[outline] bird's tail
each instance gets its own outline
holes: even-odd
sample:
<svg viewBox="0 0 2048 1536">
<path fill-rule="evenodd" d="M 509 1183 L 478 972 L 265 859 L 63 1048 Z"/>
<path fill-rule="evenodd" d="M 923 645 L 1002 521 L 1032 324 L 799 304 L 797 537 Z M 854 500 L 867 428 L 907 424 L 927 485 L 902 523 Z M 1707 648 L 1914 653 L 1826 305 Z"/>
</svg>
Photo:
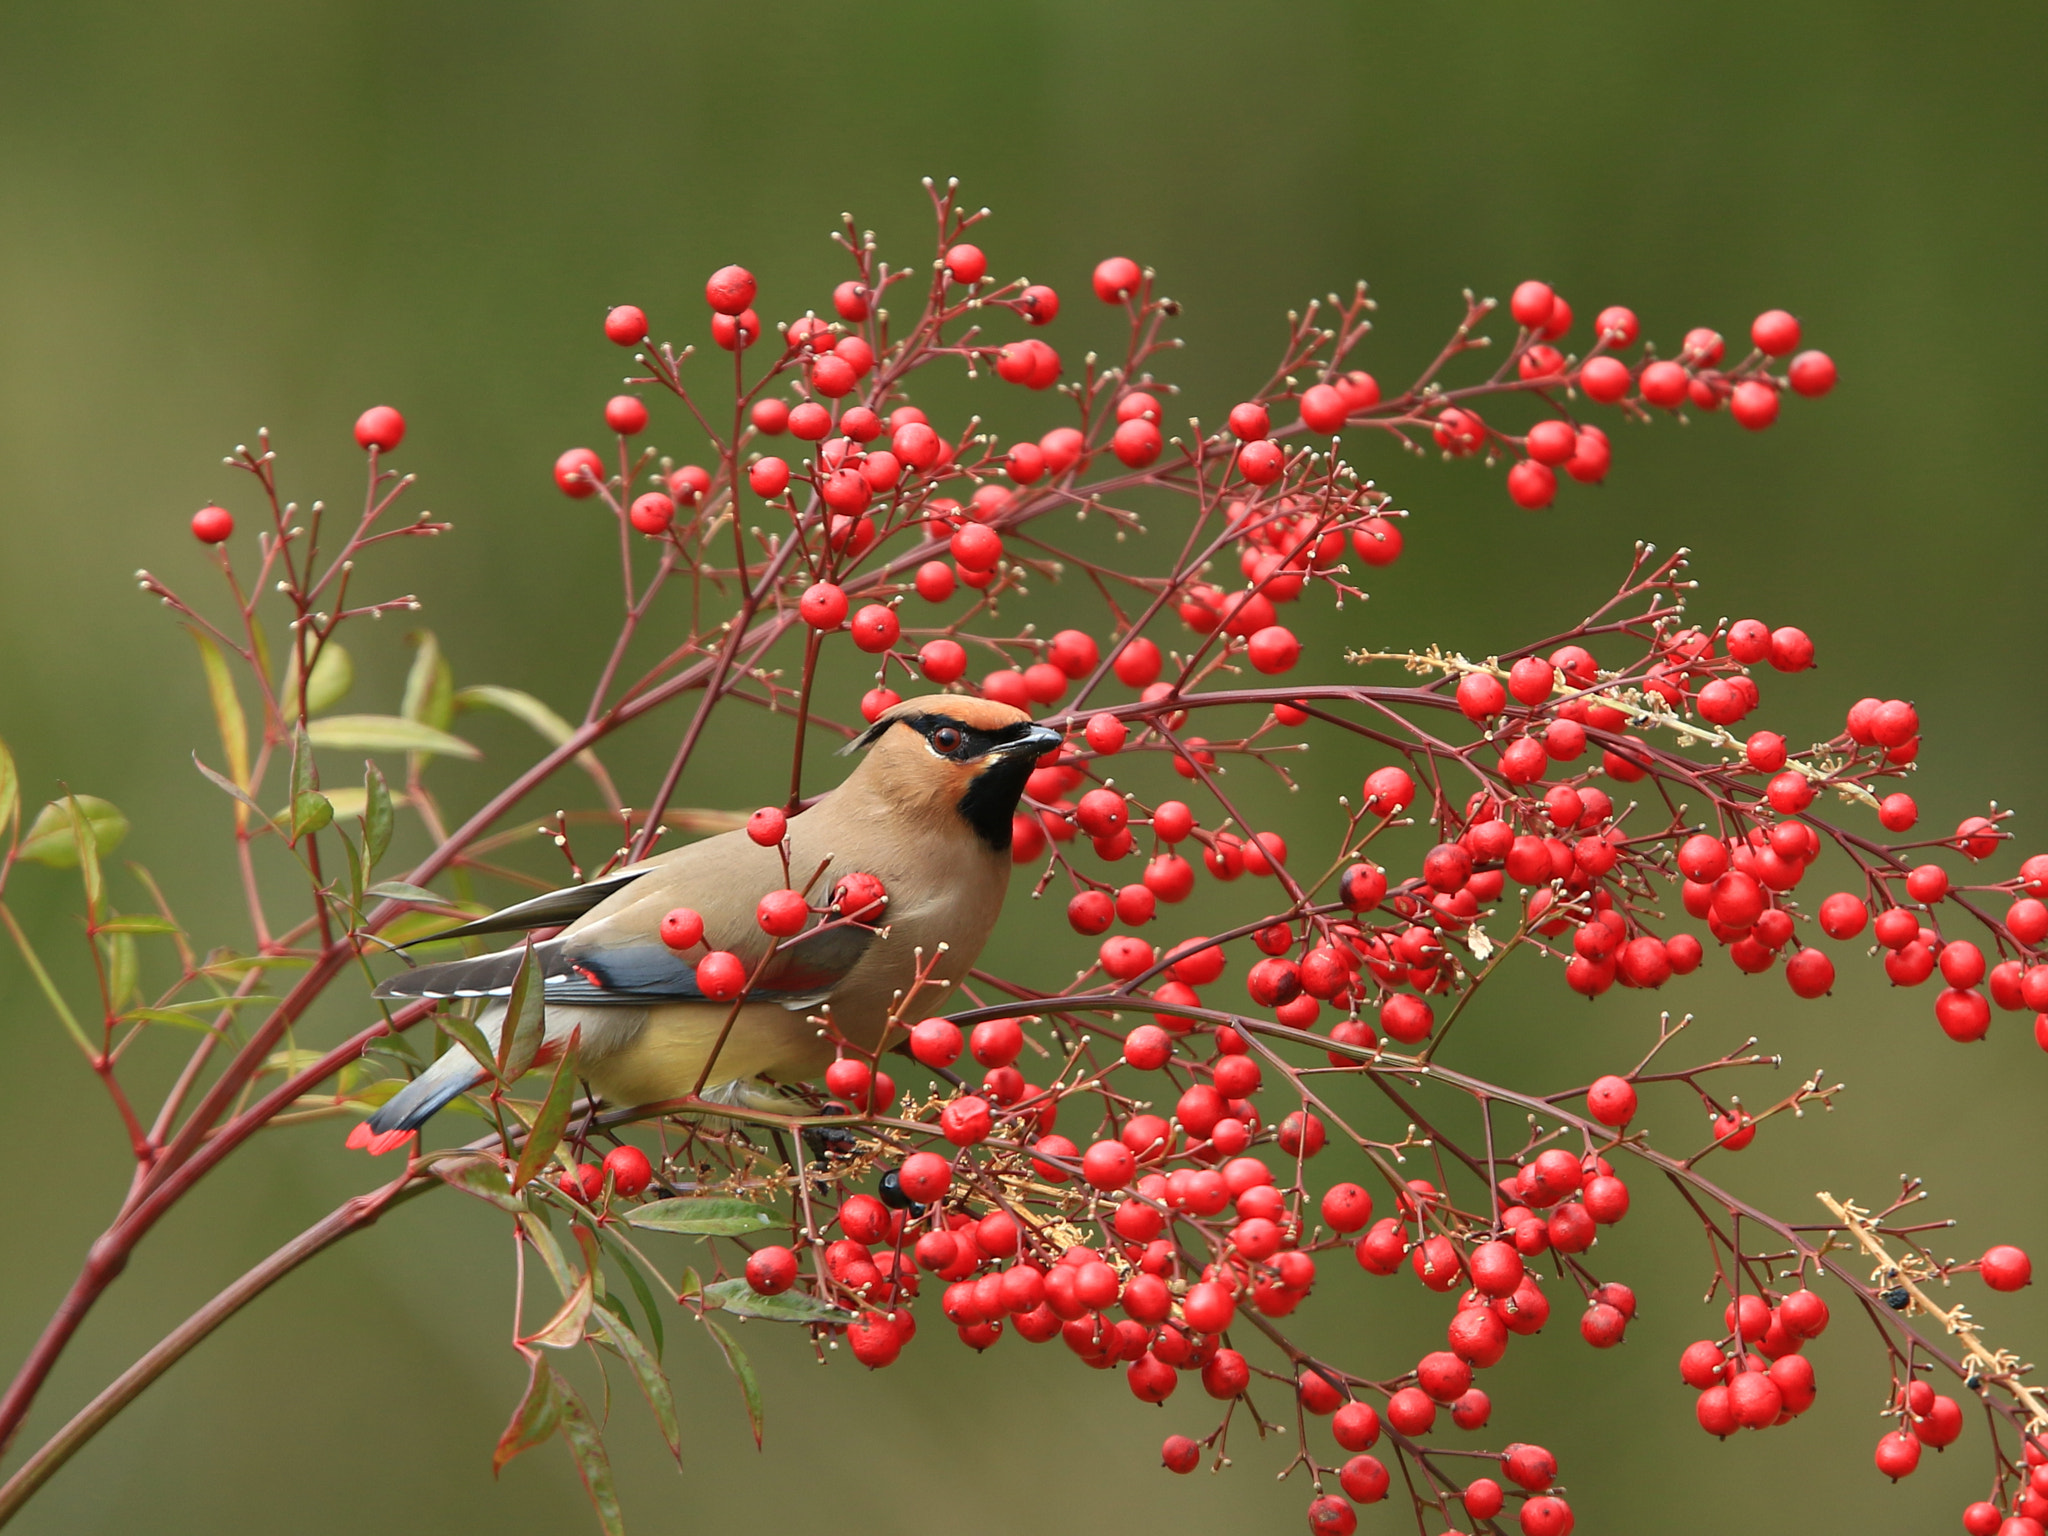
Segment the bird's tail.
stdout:
<svg viewBox="0 0 2048 1536">
<path fill-rule="evenodd" d="M 346 1144 L 350 1149 L 366 1149 L 375 1156 L 407 1142 L 423 1123 L 454 1099 L 485 1079 L 485 1071 L 466 1047 L 458 1043 L 351 1132 Z M 506 1005 L 498 1002 L 478 1019 L 478 1027 L 485 1040 L 495 1048 L 502 1026 Z"/>
</svg>

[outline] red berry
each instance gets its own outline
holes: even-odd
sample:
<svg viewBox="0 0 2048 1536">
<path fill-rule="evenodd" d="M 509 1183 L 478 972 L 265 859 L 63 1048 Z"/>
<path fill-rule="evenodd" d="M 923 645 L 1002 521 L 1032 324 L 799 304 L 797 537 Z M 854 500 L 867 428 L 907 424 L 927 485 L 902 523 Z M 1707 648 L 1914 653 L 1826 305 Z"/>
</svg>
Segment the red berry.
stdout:
<svg viewBox="0 0 2048 1536">
<path fill-rule="evenodd" d="M 406 429 L 406 423 L 401 413 L 389 406 L 374 406 L 361 414 L 354 425 L 354 436 L 359 446 L 367 449 L 374 448 L 387 453 L 395 450 L 402 442 Z"/>
<path fill-rule="evenodd" d="M 703 918 L 693 909 L 679 907 L 668 912 L 660 922 L 660 936 L 665 946 L 678 951 L 692 948 L 702 940 L 704 933 Z"/>
<path fill-rule="evenodd" d="M 587 448 L 573 448 L 561 454 L 555 462 L 554 477 L 559 489 L 573 498 L 584 498 L 593 495 L 606 478 L 602 461 L 595 452 Z"/>
<path fill-rule="evenodd" d="M 800 600 L 799 609 L 805 623 L 814 629 L 825 631 L 836 630 L 844 623 L 849 605 L 845 592 L 833 583 L 819 582 L 807 589 Z"/>
<path fill-rule="evenodd" d="M 629 520 L 634 528 L 645 535 L 655 537 L 667 531 L 674 521 L 676 502 L 669 496 L 660 492 L 648 492 L 636 498 L 629 509 Z"/>
<path fill-rule="evenodd" d="M 192 517 L 190 526 L 193 536 L 203 544 L 221 544 L 232 535 L 234 527 L 233 515 L 226 509 L 217 505 L 208 505 L 198 510 Z"/>
<path fill-rule="evenodd" d="M 1794 392 L 1809 398 L 1821 397 L 1830 392 L 1837 382 L 1837 369 L 1832 359 L 1826 353 L 1809 350 L 1793 358 L 1788 371 L 1789 382 Z"/>
<path fill-rule="evenodd" d="M 1792 352 L 1798 347 L 1802 330 L 1797 319 L 1782 309 L 1773 309 L 1760 314 L 1753 322 L 1751 330 L 1752 341 L 1758 349 L 1771 356 L 1779 356 Z"/>
<path fill-rule="evenodd" d="M 898 1177 L 902 1192 L 921 1204 L 929 1204 L 944 1195 L 952 1181 L 952 1166 L 946 1159 L 934 1153 L 918 1152 L 906 1157 L 899 1170 Z"/>
<path fill-rule="evenodd" d="M 794 1253 L 786 1247 L 770 1245 L 759 1249 L 749 1255 L 745 1265 L 745 1278 L 750 1288 L 759 1295 L 774 1295 L 787 1291 L 794 1285 L 798 1275 L 798 1262 Z"/>
<path fill-rule="evenodd" d="M 2023 1250 L 2011 1245 L 1999 1245 L 1988 1249 L 1979 1262 L 1980 1272 L 1986 1284 L 1995 1290 L 2003 1292 L 2017 1291 L 2031 1283 L 2031 1261 Z"/>
<path fill-rule="evenodd" d="M 1590 398 L 1601 403 L 1614 403 L 1627 395 L 1632 382 L 1632 377 L 1628 366 L 1617 358 L 1598 354 L 1584 364 L 1579 375 L 1579 385 Z"/>
<path fill-rule="evenodd" d="M 965 285 L 976 284 L 987 274 L 987 258 L 978 246 L 961 242 L 949 248 L 944 254 L 944 264 L 952 281 Z"/>
<path fill-rule="evenodd" d="M 749 466 L 748 475 L 750 487 L 757 496 L 767 499 L 780 495 L 787 488 L 790 478 L 790 470 L 787 463 L 779 457 L 767 456 L 759 459 Z"/>
<path fill-rule="evenodd" d="M 1106 303 L 1114 304 L 1136 295 L 1143 280 L 1143 274 L 1137 263 L 1127 257 L 1111 257 L 1099 263 L 1093 273 L 1093 287 L 1099 299 Z"/>
<path fill-rule="evenodd" d="M 1531 331 L 1540 331 L 1549 323 L 1556 300 L 1554 292 L 1549 284 L 1536 280 L 1525 280 L 1515 288 L 1510 300 L 1510 313 L 1519 325 Z"/>
<path fill-rule="evenodd" d="M 604 415 L 607 424 L 614 432 L 630 436 L 644 430 L 649 418 L 649 412 L 644 402 L 635 396 L 621 395 L 610 398 L 606 405 Z"/>
<path fill-rule="evenodd" d="M 893 608 L 880 604 L 867 604 L 854 615 L 850 630 L 855 644 L 860 650 L 872 654 L 888 651 L 900 636 L 900 622 Z"/>
<path fill-rule="evenodd" d="M 706 301 L 713 311 L 722 316 L 738 316 L 753 302 L 757 291 L 756 280 L 749 271 L 736 265 L 729 265 L 714 272 L 706 282 Z"/>
<path fill-rule="evenodd" d="M 1737 422 L 1748 430 L 1757 431 L 1768 427 L 1775 421 L 1779 410 L 1779 395 L 1771 384 L 1755 379 L 1747 379 L 1735 385 L 1730 402 L 1731 414 Z"/>
<path fill-rule="evenodd" d="M 698 990 L 709 1000 L 723 1002 L 738 997 L 744 989 L 747 978 L 746 966 L 737 955 L 726 951 L 712 951 L 696 964 L 695 979 Z"/>
<path fill-rule="evenodd" d="M 1517 462 L 1507 473 L 1507 487 L 1512 501 L 1526 510 L 1539 510 L 1549 506 L 1555 499 L 1557 480 L 1555 471 L 1546 464 L 1530 459 Z"/>
<path fill-rule="evenodd" d="M 636 345 L 648 336 L 648 323 L 646 315 L 637 305 L 620 305 L 609 310 L 604 321 L 605 336 L 617 345 L 628 347 Z"/>
<path fill-rule="evenodd" d="M 1894 1481 L 1911 1474 L 1917 1467 L 1921 1452 L 1921 1442 L 1909 1430 L 1899 1429 L 1886 1434 L 1880 1440 L 1873 1457 L 1878 1470 Z M 1749 1378 L 1738 1378 L 1738 1382 Z"/>
<path fill-rule="evenodd" d="M 609 1152 L 603 1160 L 602 1169 L 611 1176 L 615 1190 L 620 1194 L 630 1198 L 638 1195 L 652 1182 L 653 1170 L 650 1160 L 640 1148 L 623 1144 Z"/>
</svg>

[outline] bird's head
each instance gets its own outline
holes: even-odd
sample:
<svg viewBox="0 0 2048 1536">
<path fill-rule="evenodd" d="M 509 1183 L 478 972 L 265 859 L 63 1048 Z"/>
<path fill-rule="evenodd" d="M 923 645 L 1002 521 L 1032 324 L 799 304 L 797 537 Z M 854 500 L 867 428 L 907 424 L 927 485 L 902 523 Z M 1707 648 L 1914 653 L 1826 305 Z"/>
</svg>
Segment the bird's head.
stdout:
<svg viewBox="0 0 2048 1536">
<path fill-rule="evenodd" d="M 905 812 L 960 815 L 987 845 L 1001 852 L 1010 848 L 1012 819 L 1027 779 L 1038 759 L 1061 744 L 1061 733 L 1033 722 L 1022 710 L 1000 702 L 961 695 L 931 695 L 903 701 L 882 714 L 844 750 L 871 749 L 848 785 L 884 797 Z"/>
</svg>

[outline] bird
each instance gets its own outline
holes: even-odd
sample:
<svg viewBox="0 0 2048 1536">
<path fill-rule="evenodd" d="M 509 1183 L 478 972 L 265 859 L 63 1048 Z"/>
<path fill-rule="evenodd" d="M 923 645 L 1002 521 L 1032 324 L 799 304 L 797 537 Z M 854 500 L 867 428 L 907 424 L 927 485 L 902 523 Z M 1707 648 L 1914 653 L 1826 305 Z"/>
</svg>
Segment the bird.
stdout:
<svg viewBox="0 0 2048 1536">
<path fill-rule="evenodd" d="M 573 1051 L 574 1072 L 609 1106 L 624 1108 L 742 1088 L 753 1079 L 796 1082 L 823 1070 L 835 1052 L 816 1015 L 826 1009 L 833 1028 L 856 1048 L 873 1052 L 913 1003 L 921 1018 L 964 978 L 996 925 L 1008 883 L 1013 817 L 1035 764 L 1060 746 L 1064 736 L 1007 703 L 943 693 L 905 700 L 884 711 L 841 751 L 867 753 L 843 782 L 787 821 L 786 848 L 757 844 L 742 827 L 525 901 L 432 937 L 437 940 L 560 927 L 551 938 L 468 958 L 420 965 L 381 981 L 372 994 L 385 999 L 488 998 L 476 1025 L 495 1051 L 515 978 L 530 946 L 534 973 L 544 978 L 544 1029 L 535 1067 Z M 347 1145 L 380 1154 L 406 1142 L 429 1117 L 489 1076 L 468 1048 L 458 1042 L 350 1132 Z M 856 873 L 874 877 L 887 897 L 880 913 L 852 922 L 815 912 L 773 952 L 755 913 L 761 897 L 808 882 L 812 908 Z M 708 999 L 696 976 L 697 962 L 716 949 L 737 954 L 753 981 L 738 1004 Z M 680 907 L 702 917 L 702 939 L 681 950 L 663 941 L 663 919 Z"/>
</svg>

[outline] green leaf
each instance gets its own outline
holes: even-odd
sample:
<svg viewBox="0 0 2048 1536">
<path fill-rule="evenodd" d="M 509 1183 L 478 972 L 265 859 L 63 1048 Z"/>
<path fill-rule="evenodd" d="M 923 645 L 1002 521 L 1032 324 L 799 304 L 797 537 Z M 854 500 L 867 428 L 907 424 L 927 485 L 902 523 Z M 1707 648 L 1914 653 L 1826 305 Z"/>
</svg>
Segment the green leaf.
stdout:
<svg viewBox="0 0 2048 1536">
<path fill-rule="evenodd" d="M 211 977 L 238 980 L 249 972 L 273 969 L 308 969 L 312 963 L 309 957 L 285 955 L 239 955 L 223 951 L 199 968 L 199 973 Z"/>
<path fill-rule="evenodd" d="M 625 1536 L 625 1528 L 610 1464 L 600 1435 L 581 1400 L 566 1384 L 557 1379 L 556 1390 L 561 1402 L 561 1433 L 571 1453 L 606 1536 Z"/>
<path fill-rule="evenodd" d="M 559 1060 L 547 1094 L 522 1149 L 513 1178 L 513 1189 L 521 1189 L 546 1166 L 560 1142 L 574 1103 L 577 1079 L 572 1067 L 578 1034 L 573 1031 Z"/>
<path fill-rule="evenodd" d="M 453 687 L 452 672 L 442 655 L 435 636 L 431 630 L 421 630 L 408 637 L 418 649 L 405 686 L 401 708 L 403 717 L 438 731 L 445 731 L 453 718 Z"/>
<path fill-rule="evenodd" d="M 530 1374 L 528 1386 L 497 1444 L 492 1463 L 494 1477 L 516 1456 L 542 1442 L 555 1432 L 561 1420 L 561 1401 L 555 1390 L 555 1376 L 545 1357 L 535 1354 L 530 1359 Z"/>
<path fill-rule="evenodd" d="M 757 1379 L 748 1358 L 728 1332 L 707 1316 L 703 1322 L 720 1349 L 742 1392 L 751 1429 L 759 1450 L 762 1444 L 764 1429 L 763 1405 Z"/>
<path fill-rule="evenodd" d="M 366 871 L 374 869 L 388 850 L 394 827 L 394 810 L 391 796 L 382 772 L 372 763 L 366 763 L 365 800 L 362 812 L 364 835 L 364 860 Z"/>
<path fill-rule="evenodd" d="M 495 1078 L 498 1070 L 495 1054 L 488 1040 L 474 1022 L 455 1014 L 446 1014 L 438 1021 L 441 1029 L 453 1039 L 463 1045 L 484 1069 Z"/>
<path fill-rule="evenodd" d="M 305 682 L 305 714 L 322 715 L 337 705 L 356 681 L 356 665 L 348 653 L 333 641 L 327 641 L 313 658 L 313 671 Z M 299 658 L 297 651 L 293 651 L 293 666 L 287 666 L 287 697 L 297 701 L 290 686 L 298 681 L 291 675 Z"/>
<path fill-rule="evenodd" d="M 79 859 L 79 837 L 73 826 L 72 806 L 76 807 L 89 829 L 97 855 L 104 857 L 118 847 L 131 828 L 127 819 L 112 803 L 91 795 L 76 794 L 44 806 L 24 836 L 19 849 L 20 857 L 57 869 L 78 867 Z"/>
<path fill-rule="evenodd" d="M 359 915 L 364 902 L 364 869 L 362 860 L 355 844 L 344 830 L 337 829 L 337 837 L 343 848 L 349 868 L 349 904 Z M 333 810 L 330 800 L 330 815 Z"/>
<path fill-rule="evenodd" d="M 744 1277 L 706 1284 L 701 1295 L 707 1304 L 739 1316 L 789 1322 L 814 1323 L 818 1322 L 847 1323 L 855 1314 L 798 1292 L 767 1296 L 754 1293 Z"/>
<path fill-rule="evenodd" d="M 453 702 L 458 709 L 492 708 L 519 719 L 552 744 L 559 746 L 573 734 L 571 725 L 544 703 L 530 694 L 511 688 L 487 684 L 467 687 L 455 694 Z"/>
<path fill-rule="evenodd" d="M 215 1036 L 220 1032 L 211 1024 L 189 1015 L 153 1007 L 135 1007 L 120 1015 L 121 1022 L 150 1022 L 171 1025 Z"/>
<path fill-rule="evenodd" d="M 522 957 L 510 989 L 499 1040 L 496 1070 L 500 1080 L 508 1084 L 515 1082 L 532 1066 L 538 1055 L 544 1036 L 544 979 L 536 977 L 533 940 L 528 935 Z"/>
<path fill-rule="evenodd" d="M 530 1210 L 517 1217 L 521 1232 L 539 1254 L 565 1299 L 573 1292 L 578 1282 L 575 1272 L 571 1270 L 556 1240 L 544 1219 L 544 1208 Z"/>
<path fill-rule="evenodd" d="M 587 1270 L 578 1278 L 555 1315 L 540 1329 L 521 1342 L 557 1350 L 572 1348 L 583 1341 L 594 1302 L 594 1281 Z"/>
<path fill-rule="evenodd" d="M 774 1210 L 738 1199 L 710 1197 L 678 1197 L 651 1202 L 627 1211 L 627 1222 L 634 1227 L 674 1233 L 713 1236 L 757 1234 L 778 1223 Z"/>
<path fill-rule="evenodd" d="M 0 741 L 0 837 L 5 837 L 10 825 L 19 814 L 19 786 L 18 771 L 13 758 L 4 743 Z"/>
<path fill-rule="evenodd" d="M 4 903 L 0 903 L 0 922 L 6 926 L 31 973 L 62 1023 L 89 1060 L 97 1060 L 100 1051 L 88 1038 L 34 951 L 10 910 Z"/>
<path fill-rule="evenodd" d="M 143 914 L 114 916 L 98 924 L 97 931 L 101 933 L 162 934 L 176 933 L 181 931 L 176 924 L 163 917 Z"/>
<path fill-rule="evenodd" d="M 391 945 L 422 944 L 451 929 L 461 926 L 470 908 L 466 907 L 456 913 L 415 910 L 405 912 L 384 927 L 379 935 Z"/>
<path fill-rule="evenodd" d="M 468 1156 L 436 1159 L 429 1166 L 432 1172 L 450 1186 L 508 1212 L 519 1213 L 528 1210 L 527 1201 L 513 1193 L 508 1176 L 500 1164 L 491 1157 Z"/>
<path fill-rule="evenodd" d="M 204 1013 L 220 1010 L 234 1010 L 245 1007 L 274 1005 L 281 1000 L 278 996 L 254 994 L 234 994 L 178 1002 L 167 1005 L 171 1009 L 191 1013 Z"/>
<path fill-rule="evenodd" d="M 291 836 L 293 841 L 324 829 L 331 824 L 334 816 L 334 808 L 324 795 L 313 792 L 296 796 L 291 811 Z"/>
<path fill-rule="evenodd" d="M 312 721 L 306 728 L 315 747 L 361 751 L 423 752 L 474 760 L 483 755 L 474 746 L 444 731 L 416 721 L 390 716 L 366 715 L 333 715 Z"/>
<path fill-rule="evenodd" d="M 199 629 L 188 629 L 199 649 L 211 703 L 231 776 L 236 785 L 246 791 L 250 788 L 250 765 L 246 719 L 224 655 L 211 637 Z"/>
<path fill-rule="evenodd" d="M 134 935 L 116 932 L 100 940 L 106 946 L 107 974 L 106 989 L 111 1008 L 117 1012 L 139 997 L 139 955 Z"/>
<path fill-rule="evenodd" d="M 594 1312 L 605 1328 L 603 1338 L 618 1350 L 632 1369 L 672 1455 L 680 1465 L 682 1448 L 678 1417 L 672 1386 L 655 1357 L 628 1324 L 611 1310 L 598 1306 Z"/>
<path fill-rule="evenodd" d="M 365 891 L 365 896 L 421 903 L 439 907 L 450 907 L 458 905 L 453 899 L 442 896 L 428 889 L 402 881 L 391 880 L 375 883 Z"/>
<path fill-rule="evenodd" d="M 647 1325 L 646 1331 L 658 1360 L 665 1351 L 665 1328 L 654 1296 L 641 1272 L 639 1263 L 633 1254 L 607 1232 L 602 1232 L 601 1236 L 611 1250 L 619 1267 L 625 1274 L 639 1304 Z"/>
<path fill-rule="evenodd" d="M 69 814 L 74 846 L 87 904 L 88 920 L 96 923 L 104 893 L 103 878 L 99 855 L 98 839 L 76 797 L 67 797 L 65 805 Z"/>
<path fill-rule="evenodd" d="M 274 818 L 229 778 L 217 772 L 204 763 L 195 751 L 192 755 L 193 764 L 209 781 L 233 798 L 239 806 L 253 812 L 260 823 L 271 823 Z"/>
</svg>

